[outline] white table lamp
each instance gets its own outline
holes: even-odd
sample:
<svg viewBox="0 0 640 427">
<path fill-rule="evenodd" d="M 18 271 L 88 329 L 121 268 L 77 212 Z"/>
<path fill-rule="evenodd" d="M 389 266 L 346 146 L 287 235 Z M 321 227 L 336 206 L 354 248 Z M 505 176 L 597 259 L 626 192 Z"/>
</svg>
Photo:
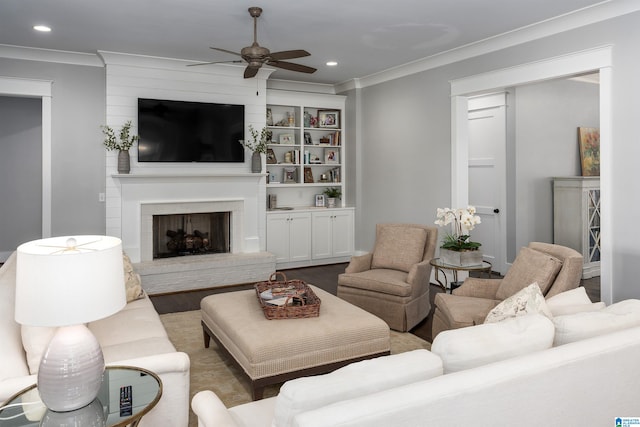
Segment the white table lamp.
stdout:
<svg viewBox="0 0 640 427">
<path fill-rule="evenodd" d="M 26 325 L 58 328 L 41 360 L 38 373 L 38 390 L 43 403 L 51 410 L 61 412 L 82 408 L 92 402 L 96 397 L 101 385 L 104 368 L 104 358 L 98 341 L 84 324 L 113 315 L 125 306 L 126 298 L 124 280 L 122 247 L 120 239 L 107 236 L 75 236 L 41 239 L 20 245 L 17 250 L 15 318 L 18 323 Z"/>
</svg>

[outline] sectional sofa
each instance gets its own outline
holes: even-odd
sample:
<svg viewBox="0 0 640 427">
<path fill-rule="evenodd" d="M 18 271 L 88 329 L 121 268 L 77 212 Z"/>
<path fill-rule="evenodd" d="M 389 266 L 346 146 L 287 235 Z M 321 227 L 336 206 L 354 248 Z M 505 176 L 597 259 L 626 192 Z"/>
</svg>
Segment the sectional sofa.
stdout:
<svg viewBox="0 0 640 427">
<path fill-rule="evenodd" d="M 549 299 L 545 308 L 495 322 L 442 332 L 434 341 L 431 351 L 421 350 L 356 363 L 322 376 L 296 379 L 285 383 L 276 397 L 227 408 L 212 391 L 201 391 L 193 397 L 192 406 L 201 427 L 273 426 L 324 427 L 476 426 L 514 425 L 523 426 L 614 426 L 618 417 L 640 417 L 640 363 L 640 300 L 626 300 L 604 308 L 602 303 L 592 304 L 581 287 Z"/>
<path fill-rule="evenodd" d="M 126 365 L 146 368 L 158 374 L 163 383 L 163 394 L 155 408 L 145 415 L 139 425 L 150 427 L 166 426 L 177 427 L 187 427 L 189 415 L 190 360 L 187 354 L 177 351 L 170 341 L 157 313 L 148 297 L 141 291 L 141 287 L 131 286 L 131 279 L 136 278 L 130 266 L 125 275 L 129 286 L 127 296 L 128 302 L 124 309 L 110 317 L 95 322 L 91 322 L 88 326 L 101 344 L 107 365 Z M 24 327 L 14 321 L 16 256 L 14 252 L 0 270 L 0 361 L 0 405 L 20 390 L 36 383 L 36 372 L 42 353 L 53 333 L 51 328 Z"/>
</svg>

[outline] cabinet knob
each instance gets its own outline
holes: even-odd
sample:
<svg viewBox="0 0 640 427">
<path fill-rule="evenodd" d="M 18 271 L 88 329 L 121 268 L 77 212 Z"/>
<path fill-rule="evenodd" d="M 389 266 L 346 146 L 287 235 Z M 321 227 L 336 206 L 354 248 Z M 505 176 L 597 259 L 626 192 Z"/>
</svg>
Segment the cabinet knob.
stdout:
<svg viewBox="0 0 640 427">
<path fill-rule="evenodd" d="M 497 214 L 501 211 L 497 208 L 496 208 L 492 211 Z"/>
</svg>

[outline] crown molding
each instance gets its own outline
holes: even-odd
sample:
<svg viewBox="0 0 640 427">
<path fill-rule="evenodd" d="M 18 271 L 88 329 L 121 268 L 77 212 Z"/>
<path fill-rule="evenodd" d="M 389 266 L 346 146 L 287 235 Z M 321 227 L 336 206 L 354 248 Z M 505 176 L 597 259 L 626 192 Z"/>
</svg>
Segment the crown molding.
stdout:
<svg viewBox="0 0 640 427">
<path fill-rule="evenodd" d="M 571 30 L 639 11 L 640 3 L 636 0 L 607 0 L 592 6 L 562 15 L 524 27 L 418 60 L 414 61 L 363 77 L 336 84 L 336 93 L 351 89 L 367 87 L 404 77 L 486 54 Z"/>
<path fill-rule="evenodd" d="M 104 65 L 100 58 L 95 54 L 67 51 L 46 49 L 34 48 L 19 46 L 0 44 L 0 57 L 6 58 L 35 61 L 61 63 L 65 64 L 86 66 L 99 67 L 103 67 Z"/>
<path fill-rule="evenodd" d="M 295 81 L 274 79 L 267 80 L 267 89 L 292 91 L 316 93 L 331 94 L 336 94 L 335 86 L 331 84 L 327 84 Z"/>
</svg>

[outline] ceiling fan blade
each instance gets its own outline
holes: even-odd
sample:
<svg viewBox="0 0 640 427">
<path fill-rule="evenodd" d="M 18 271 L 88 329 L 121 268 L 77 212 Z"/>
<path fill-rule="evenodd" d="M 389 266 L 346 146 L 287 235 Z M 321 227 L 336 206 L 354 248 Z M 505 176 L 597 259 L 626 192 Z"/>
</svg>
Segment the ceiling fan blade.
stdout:
<svg viewBox="0 0 640 427">
<path fill-rule="evenodd" d="M 311 74 L 317 70 L 314 68 L 298 64 L 282 61 L 268 61 L 267 64 L 268 65 L 292 71 L 307 73 Z"/>
<path fill-rule="evenodd" d="M 275 61 L 291 59 L 299 58 L 303 57 L 310 56 L 310 53 L 304 50 L 290 50 L 288 51 L 283 51 L 271 53 L 270 56 Z"/>
<path fill-rule="evenodd" d="M 191 64 L 187 64 L 188 67 L 197 66 L 214 64 L 225 63 L 241 63 L 244 61 L 240 60 L 233 60 L 229 61 L 220 61 L 208 62 Z"/>
<path fill-rule="evenodd" d="M 247 66 L 244 73 L 244 78 L 251 78 L 255 76 L 256 76 L 260 67 L 248 66 Z"/>
<path fill-rule="evenodd" d="M 212 47 L 209 48 L 211 49 L 227 53 L 239 56 L 241 56 L 240 53 L 235 52 L 228 50 L 220 48 Z"/>
</svg>

